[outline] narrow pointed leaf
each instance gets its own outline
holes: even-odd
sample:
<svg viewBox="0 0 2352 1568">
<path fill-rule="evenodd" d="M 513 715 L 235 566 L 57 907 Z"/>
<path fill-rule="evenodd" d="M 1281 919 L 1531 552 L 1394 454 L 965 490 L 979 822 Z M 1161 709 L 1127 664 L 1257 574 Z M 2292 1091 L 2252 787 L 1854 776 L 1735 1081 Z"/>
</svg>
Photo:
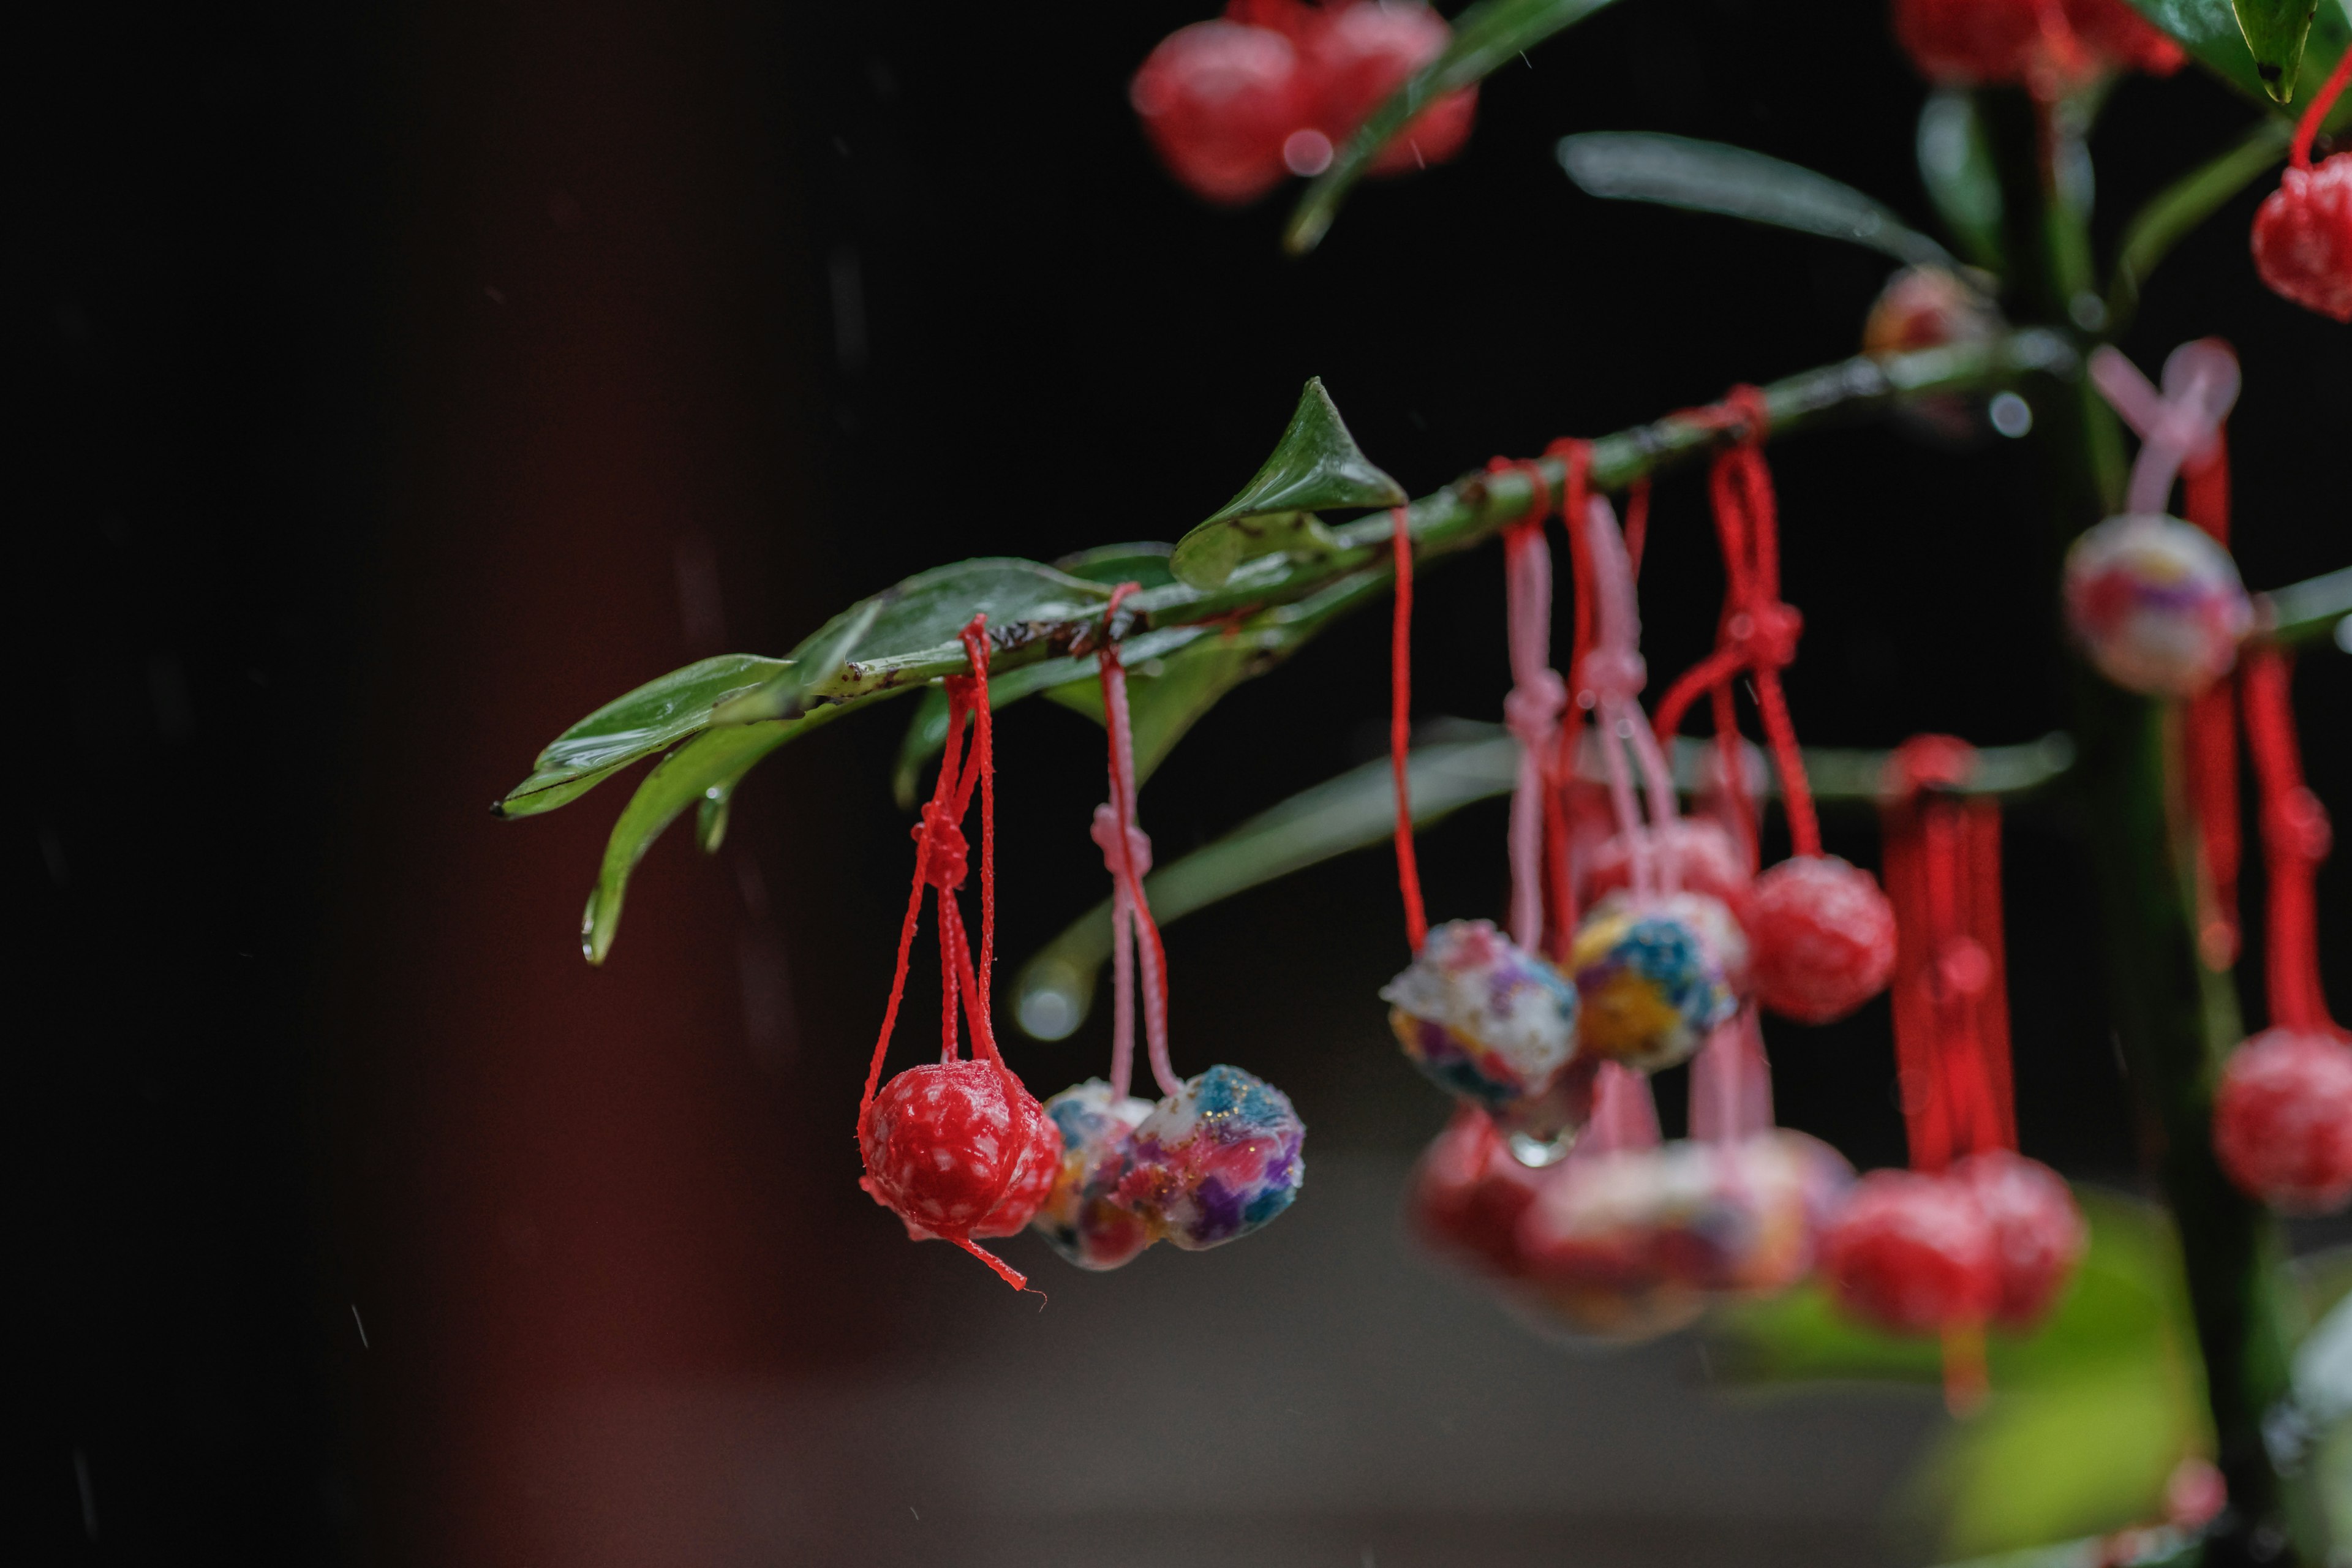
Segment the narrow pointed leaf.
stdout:
<svg viewBox="0 0 2352 1568">
<path fill-rule="evenodd" d="M 661 834 L 688 807 L 715 799 L 723 804 L 744 775 L 758 763 L 822 719 L 824 712 L 799 720 L 713 729 L 698 735 L 663 760 L 645 779 L 613 826 L 595 886 L 583 915 L 582 949 L 591 963 L 603 963 L 616 934 L 627 885 L 634 869 Z M 705 826 L 705 847 L 716 847 Z"/>
<path fill-rule="evenodd" d="M 1063 624 L 1098 612 L 1110 589 L 1035 562 L 1013 558 L 978 558 L 921 573 L 845 612 L 794 651 L 793 667 L 756 689 L 729 700 L 714 715 L 715 723 L 734 724 L 793 718 L 839 695 L 843 682 L 861 669 L 881 668 L 887 685 L 887 667 L 954 651 L 958 635 L 976 613 L 985 613 L 992 647 L 1018 647 L 1039 634 L 1024 630 L 1034 623 Z"/>
<path fill-rule="evenodd" d="M 1595 132 L 1562 138 L 1557 154 L 1570 178 L 1589 194 L 1609 199 L 1640 201 L 1724 215 L 1862 245 L 1908 263 L 1953 267 L 1958 264 L 1941 244 L 1905 225 L 1889 208 L 1847 185 L 1795 164 L 1727 144 L 1647 132 Z"/>
<path fill-rule="evenodd" d="M 2161 191 L 2136 214 L 2124 231 L 2108 290 L 2109 331 L 2119 331 L 2137 306 L 2145 282 L 2179 242 L 2247 185 L 2284 161 L 2293 128 L 2283 117 L 2261 120 L 2235 146 L 2192 171 Z"/>
<path fill-rule="evenodd" d="M 729 696 L 761 686 L 785 672 L 788 661 L 739 653 L 708 658 L 659 678 L 603 706 L 565 731 L 538 755 L 532 773 L 493 808 L 501 817 L 519 817 L 551 810 L 575 799 L 618 769 L 670 747 L 709 723 L 714 704 Z"/>
<path fill-rule="evenodd" d="M 1169 561 L 1174 547 L 1161 542 L 1139 542 L 1099 546 L 1055 560 L 1055 568 L 1076 577 L 1109 585 L 1133 581 L 1145 590 L 1164 586 L 1175 581 Z"/>
<path fill-rule="evenodd" d="M 1939 216 L 1973 262 L 1998 274 L 2005 269 L 2002 200 L 1990 145 L 1970 94 L 1947 90 L 1931 93 L 1922 109 L 1916 137 L 1916 157 L 1924 184 Z"/>
<path fill-rule="evenodd" d="M 2352 651 L 2346 628 L 2352 626 L 2352 566 L 2278 589 L 2261 596 L 2261 604 L 2271 639 L 2291 645 L 2319 641 L 2331 636 L 2348 651 Z"/>
<path fill-rule="evenodd" d="M 2201 64 L 2252 99 L 2294 114 L 2320 86 L 2352 37 L 2352 16 L 2341 0 L 2320 0 L 2311 16 L 2299 65 L 2291 71 L 2282 59 L 2259 62 L 2232 0 L 2129 0 L 2137 10 L 2179 42 Z M 2352 95 L 2347 95 L 2328 116 L 2331 130 L 2352 125 Z M 2291 10 L 2299 0 L 2266 0 L 2278 10 Z M 2263 63 L 2276 67 L 2280 74 L 2273 81 L 2263 75 Z"/>
<path fill-rule="evenodd" d="M 1332 552 L 1339 544 L 1311 514 L 1320 510 L 1399 506 L 1410 500 L 1401 486 L 1362 455 L 1318 377 L 1307 382 L 1287 428 L 1264 466 L 1232 500 L 1179 541 L 1169 562 L 1176 580 L 1197 588 L 1214 588 L 1223 584 L 1243 562 L 1277 552 L 1303 558 Z"/>
<path fill-rule="evenodd" d="M 1457 16 L 1448 47 L 1384 101 L 1336 154 L 1330 166 L 1305 190 L 1286 226 L 1283 244 L 1295 256 L 1312 250 L 1327 233 L 1347 196 L 1393 138 L 1429 105 L 1450 93 L 1472 86 L 1506 65 L 1523 63 L 1526 51 L 1607 5 L 1611 0 L 1483 0 Z"/>
<path fill-rule="evenodd" d="M 2293 99 L 2305 44 L 2317 7 L 2317 0 L 2232 0 L 2233 12 L 2253 60 L 2257 76 L 2273 100 L 2284 103 Z"/>
</svg>

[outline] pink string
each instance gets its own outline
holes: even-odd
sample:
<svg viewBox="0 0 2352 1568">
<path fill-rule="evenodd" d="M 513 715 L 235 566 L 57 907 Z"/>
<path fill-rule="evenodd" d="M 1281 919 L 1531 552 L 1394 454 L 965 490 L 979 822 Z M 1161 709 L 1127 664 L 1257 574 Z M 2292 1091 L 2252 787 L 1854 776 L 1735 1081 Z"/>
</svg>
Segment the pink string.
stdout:
<svg viewBox="0 0 2352 1568">
<path fill-rule="evenodd" d="M 1105 853 L 1106 867 L 1114 879 L 1114 980 L 1118 988 L 1114 1012 L 1114 1050 L 1111 1086 L 1115 1098 L 1125 1098 L 1131 1080 L 1134 1015 L 1129 989 L 1136 967 L 1141 968 L 1144 1032 L 1153 1077 L 1164 1094 L 1176 1095 L 1183 1087 L 1172 1071 L 1168 1041 L 1167 984 L 1164 948 L 1140 879 L 1151 867 L 1150 843 L 1138 824 L 1132 731 L 1124 669 L 1116 645 L 1107 641 L 1097 655 L 1108 735 L 1110 801 L 1096 810 L 1092 836 Z M 1132 582 L 1118 585 L 1106 610 L 1106 626 L 1124 598 L 1140 587 Z"/>
<path fill-rule="evenodd" d="M 1752 1002 L 1715 1032 L 1691 1066 L 1689 1121 L 1693 1138 L 1706 1142 L 1733 1142 L 1769 1129 L 1775 1122 L 1769 1068 L 1756 1006 Z"/>
<path fill-rule="evenodd" d="M 2091 380 L 2111 406 L 2143 438 L 2127 489 L 2126 510 L 2133 514 L 2166 513 L 2173 483 L 2183 468 L 2210 461 L 2214 445 L 2239 395 L 2241 380 L 2238 360 L 2228 343 L 2215 337 L 2183 343 L 2164 363 L 2161 392 L 2118 351 L 2105 344 L 2092 353 L 2088 365 Z"/>
<path fill-rule="evenodd" d="M 1503 704 L 1507 725 L 1518 745 L 1517 770 L 1511 806 L 1508 844 L 1512 876 L 1511 937 L 1523 949 L 1535 952 L 1542 938 L 1545 759 L 1551 754 L 1567 700 L 1565 682 L 1549 664 L 1552 584 L 1550 553 L 1539 514 L 1507 530 L 1505 536 L 1508 649 L 1515 684 Z"/>
<path fill-rule="evenodd" d="M 1613 1062 L 1604 1062 L 1598 1067 L 1595 1081 L 1593 1115 L 1571 1154 L 1584 1157 L 1655 1147 L 1662 1140 L 1655 1105 L 1648 1077 Z"/>
<path fill-rule="evenodd" d="M 1640 626 L 1628 555 L 1613 512 L 1605 498 L 1592 497 L 1583 520 L 1585 559 L 1591 568 L 1596 605 L 1594 642 L 1576 671 L 1581 700 L 1588 692 L 1599 721 L 1597 728 L 1618 829 L 1627 839 L 1633 892 L 1637 898 L 1650 898 L 1678 886 L 1676 868 L 1654 853 L 1652 832 L 1670 826 L 1678 815 L 1673 782 L 1650 726 L 1633 700 L 1646 681 L 1646 668 L 1638 650 Z M 1649 809 L 1649 827 L 1643 825 L 1627 751 L 1641 771 Z"/>
</svg>

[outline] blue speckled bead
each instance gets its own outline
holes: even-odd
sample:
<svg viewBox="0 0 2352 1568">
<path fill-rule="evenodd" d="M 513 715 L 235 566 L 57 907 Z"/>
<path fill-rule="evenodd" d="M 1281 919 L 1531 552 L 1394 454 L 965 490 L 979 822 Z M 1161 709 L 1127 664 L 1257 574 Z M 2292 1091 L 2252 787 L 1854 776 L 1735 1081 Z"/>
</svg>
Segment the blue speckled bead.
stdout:
<svg viewBox="0 0 2352 1568">
<path fill-rule="evenodd" d="M 1637 1070 L 1656 1071 L 1686 1060 L 1738 1009 L 1733 983 L 1747 968 L 1747 942 L 1736 922 L 1718 900 L 1683 892 L 1643 901 L 1621 894 L 1603 900 L 1576 931 L 1569 963 L 1581 1002 L 1579 1027 L 1580 1051 L 1589 1058 L 1616 1061 Z"/>
<path fill-rule="evenodd" d="M 1155 1239 L 1149 1224 L 1117 1200 L 1116 1189 L 1126 1169 L 1134 1131 L 1152 1112 L 1152 1103 L 1136 1098 L 1114 1099 L 1109 1084 L 1097 1079 L 1067 1089 L 1047 1100 L 1043 1110 L 1060 1133 L 1064 1152 L 1054 1185 L 1031 1224 L 1063 1258 L 1084 1269 L 1108 1270 L 1129 1261 Z"/>
<path fill-rule="evenodd" d="M 1188 1081 L 1178 1093 L 1161 1100 L 1134 1133 L 1117 1198 L 1175 1247 L 1195 1251 L 1223 1244 L 1260 1227 L 1291 1205 L 1303 1182 L 1303 1124 L 1283 1092 L 1240 1068 L 1219 1065 Z"/>
<path fill-rule="evenodd" d="M 1524 951 L 1486 921 L 1450 921 L 1432 929 L 1411 965 L 1381 991 L 1391 1005 L 1391 1026 L 1409 1059 L 1441 1088 L 1497 1112 L 1549 1089 L 1576 1050 L 1579 999 L 1576 988 L 1549 963 Z"/>
</svg>

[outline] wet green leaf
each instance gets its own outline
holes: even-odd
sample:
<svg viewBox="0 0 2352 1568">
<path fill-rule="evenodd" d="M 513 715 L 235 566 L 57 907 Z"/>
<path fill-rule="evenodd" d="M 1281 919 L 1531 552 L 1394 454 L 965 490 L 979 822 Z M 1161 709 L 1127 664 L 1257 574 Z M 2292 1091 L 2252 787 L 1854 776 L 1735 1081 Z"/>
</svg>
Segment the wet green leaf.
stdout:
<svg viewBox="0 0 2352 1568">
<path fill-rule="evenodd" d="M 2281 74 L 2267 80 L 2232 0 L 2129 0 L 2132 5 L 2158 26 L 2181 43 L 2195 58 L 2251 98 L 2296 112 L 2322 83 L 2352 37 L 2352 18 L 2342 0 L 2320 0 L 2311 16 L 2299 66 L 2291 70 L 2284 60 L 2273 57 L 2265 61 Z M 2352 123 L 2352 94 L 2330 112 L 2328 126 L 2339 129 Z M 2310 0 L 2260 0 L 2263 9 L 2285 12 Z M 2273 30 L 2263 24 L 2266 37 Z"/>
<path fill-rule="evenodd" d="M 1927 194 L 1947 226 L 1974 263 L 1998 274 L 2005 269 L 2002 198 L 1988 141 L 1971 95 L 1944 89 L 1931 94 L 1922 108 L 1916 138 L 1916 158 Z"/>
<path fill-rule="evenodd" d="M 1168 563 L 1176 579 L 1196 588 L 1221 586 L 1244 562 L 1276 552 L 1304 558 L 1332 552 L 1339 545 L 1312 514 L 1324 510 L 1402 506 L 1409 499 L 1398 482 L 1369 461 L 1359 448 L 1318 377 L 1305 384 L 1293 417 L 1271 456 L 1234 500 L 1180 540 Z"/>
<path fill-rule="evenodd" d="M 1145 590 L 1164 586 L 1175 581 L 1169 561 L 1174 546 L 1160 542 L 1139 542 L 1099 546 L 1062 557 L 1053 563 L 1055 569 L 1082 579 L 1109 585 L 1133 581 Z"/>
<path fill-rule="evenodd" d="M 1523 62 L 1524 52 L 1607 5 L 1611 0 L 1481 0 L 1454 19 L 1452 40 L 1445 50 L 1384 101 L 1336 154 L 1331 165 L 1305 190 L 1286 228 L 1284 245 L 1292 254 L 1304 254 L 1319 244 L 1347 196 L 1388 144 L 1428 105 L 1459 89 L 1472 86 L 1505 65 Z"/>
<path fill-rule="evenodd" d="M 2293 98 L 2307 36 L 2317 8 L 2317 0 L 2232 0 L 2232 10 L 2254 63 L 2256 75 L 2273 100 L 2284 103 Z"/>
<path fill-rule="evenodd" d="M 519 817 L 551 810 L 579 797 L 618 769 L 665 750 L 708 725 L 716 702 L 778 678 L 787 669 L 787 661 L 740 653 L 708 658 L 664 676 L 603 706 L 568 729 L 540 753 L 531 773 L 493 808 L 500 817 Z"/>
<path fill-rule="evenodd" d="M 1829 177 L 1767 155 L 1721 143 L 1649 132 L 1594 132 L 1564 137 L 1558 145 L 1558 158 L 1571 179 L 1590 195 L 1609 199 L 1640 201 L 1732 216 L 1862 245 L 1911 264 L 1957 268 L 1957 262 L 1939 242 L 1909 227 L 1882 204 Z"/>
<path fill-rule="evenodd" d="M 615 937 L 629 878 L 653 843 L 689 806 L 719 802 L 719 830 L 723 834 L 724 803 L 745 774 L 769 754 L 818 722 L 830 710 L 797 720 L 712 729 L 697 735 L 665 759 L 646 775 L 612 828 L 597 881 L 583 915 L 583 952 L 592 963 L 603 963 Z M 717 847 L 708 817 L 701 831 L 706 848 Z"/>
<path fill-rule="evenodd" d="M 920 573 L 841 614 L 793 652 L 792 666 L 757 689 L 730 699 L 714 712 L 713 723 L 738 724 L 796 717 L 832 699 L 846 677 L 859 670 L 881 669 L 887 685 L 888 666 L 954 651 L 958 635 L 976 613 L 985 613 L 992 646 L 1003 648 L 1035 639 L 1037 626 L 1067 624 L 1098 613 L 1110 589 L 1038 563 L 1016 558 L 976 558 Z"/>
</svg>

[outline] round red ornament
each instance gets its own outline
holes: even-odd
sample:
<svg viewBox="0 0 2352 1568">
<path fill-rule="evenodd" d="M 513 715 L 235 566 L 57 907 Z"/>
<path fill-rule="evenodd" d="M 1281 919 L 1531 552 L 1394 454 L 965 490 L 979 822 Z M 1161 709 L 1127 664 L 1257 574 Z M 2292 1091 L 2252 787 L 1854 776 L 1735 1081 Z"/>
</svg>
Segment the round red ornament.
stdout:
<svg viewBox="0 0 2352 1568">
<path fill-rule="evenodd" d="M 1524 1271 L 1517 1237 L 1520 1220 L 1540 1190 L 1544 1175 L 1515 1160 L 1487 1114 L 1475 1108 L 1463 1107 L 1426 1151 L 1412 1174 L 1407 1212 L 1413 1229 L 1430 1247 L 1492 1277 L 1516 1278 Z"/>
<path fill-rule="evenodd" d="M 2179 47 L 2131 9 L 2126 0 L 1895 0 L 1894 22 L 1896 37 L 1923 76 L 1954 87 L 2021 83 L 2043 97 L 2055 96 L 2107 70 L 2134 70 L 2168 76 L 2186 59 Z"/>
<path fill-rule="evenodd" d="M 2217 1157 L 2231 1180 L 2249 1194 L 2289 1213 L 2323 1213 L 2341 1207 L 2352 1194 L 2352 1048 L 2332 1035 L 2273 1028 L 2252 1037 L 2229 1058 L 2216 1097 L 2213 1142 Z"/>
<path fill-rule="evenodd" d="M 1447 47 L 1452 28 L 1433 10 L 1415 0 L 1360 0 L 1329 9 L 1307 38 L 1307 68 L 1318 108 L 1318 124 L 1333 144 L 1343 143 L 1388 97 Z M 1399 173 L 1454 158 L 1467 140 L 1475 115 L 1475 88 L 1466 88 L 1443 96 L 1411 121 L 1370 165 L 1372 174 Z"/>
<path fill-rule="evenodd" d="M 2257 271 L 2266 285 L 2282 297 L 2341 322 L 2352 323 L 2352 153 L 2338 153 L 2309 169 L 2290 168 L 2258 211 L 2252 232 L 2252 250 Z"/>
<path fill-rule="evenodd" d="M 1997 1146 L 1964 1158 L 1950 1167 L 1949 1179 L 1966 1185 L 1974 1195 L 1991 1226 L 1999 1272 L 1999 1298 L 1992 1313 L 1995 1321 L 2011 1330 L 2025 1330 L 2038 1321 L 2055 1300 L 2087 1244 L 2087 1227 L 2064 1180 L 2045 1164 Z"/>
<path fill-rule="evenodd" d="M 917 1239 L 1010 1237 L 1027 1226 L 1046 1196 L 1059 1170 L 1062 1139 L 1036 1100 L 1007 1068 L 989 1059 L 966 1059 L 916 1067 L 898 1074 L 882 1088 L 859 1130 L 867 1173 L 860 1184 L 875 1199 L 898 1215 Z"/>
<path fill-rule="evenodd" d="M 1130 82 L 1129 97 L 1155 149 L 1176 179 L 1204 199 L 1224 205 L 1245 205 L 1285 178 L 1284 142 L 1312 118 L 1314 104 L 1293 43 L 1278 30 L 1213 19 L 1181 28 L 1157 45 Z"/>
<path fill-rule="evenodd" d="M 1756 879 L 1748 902 L 1750 971 L 1758 1000 L 1774 1013 L 1805 1023 L 1828 1023 L 1849 1014 L 1886 987 L 1896 954 L 1895 910 L 1871 874 L 1834 856 L 1802 856 L 1772 866 Z"/>
<path fill-rule="evenodd" d="M 1861 1179 L 1845 1207 L 1829 1227 L 1821 1243 L 1822 1273 L 1833 1296 L 1847 1311 L 1884 1329 L 1905 1333 L 1927 1333 L 1985 1321 L 2001 1299 L 1999 1257 L 1994 1230 L 1972 1191 L 1960 1182 L 1909 1171 L 1889 1169 L 1871 1172 Z"/>
</svg>

